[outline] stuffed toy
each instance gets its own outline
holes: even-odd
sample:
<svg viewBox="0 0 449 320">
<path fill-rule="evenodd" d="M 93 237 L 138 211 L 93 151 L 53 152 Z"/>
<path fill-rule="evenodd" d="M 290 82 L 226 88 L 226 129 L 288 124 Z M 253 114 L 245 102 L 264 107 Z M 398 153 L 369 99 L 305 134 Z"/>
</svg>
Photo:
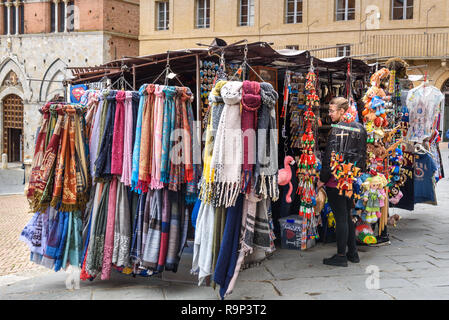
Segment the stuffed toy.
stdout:
<svg viewBox="0 0 449 320">
<path fill-rule="evenodd" d="M 385 201 L 386 197 L 385 193 L 384 188 L 387 184 L 386 178 L 381 174 L 376 174 L 378 175 L 368 178 L 364 184 L 364 189 L 366 190 L 362 197 L 364 204 L 366 213 L 365 222 L 370 223 L 376 223 L 381 216 L 381 208 L 385 206 Z"/>
<path fill-rule="evenodd" d="M 376 244 L 377 240 L 372 229 L 370 225 L 366 224 L 367 223 L 358 222 L 355 229 L 356 238 L 359 242 L 367 244 Z"/>
<path fill-rule="evenodd" d="M 399 203 L 403 196 L 403 194 L 398 187 L 394 186 L 389 188 L 389 202 L 393 204 L 393 205 L 397 205 Z"/>
<path fill-rule="evenodd" d="M 279 170 L 278 175 L 278 184 L 281 186 L 289 185 L 289 190 L 286 196 L 286 200 L 287 204 L 292 202 L 291 196 L 293 189 L 292 182 L 291 184 L 292 175 L 292 171 L 290 165 L 293 165 L 295 162 L 293 158 L 294 157 L 288 156 L 284 158 L 284 168 Z"/>
<path fill-rule="evenodd" d="M 396 227 L 397 225 L 397 224 L 401 218 L 398 214 L 395 214 L 389 218 L 388 221 L 388 225 Z"/>
</svg>

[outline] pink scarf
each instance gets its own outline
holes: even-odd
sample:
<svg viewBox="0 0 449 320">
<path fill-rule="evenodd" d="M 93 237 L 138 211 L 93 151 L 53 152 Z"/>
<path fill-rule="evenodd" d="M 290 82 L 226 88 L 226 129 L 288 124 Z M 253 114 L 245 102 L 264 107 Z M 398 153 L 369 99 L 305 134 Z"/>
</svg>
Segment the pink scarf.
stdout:
<svg viewBox="0 0 449 320">
<path fill-rule="evenodd" d="M 160 85 L 156 85 L 154 93 L 156 97 L 155 98 L 154 114 L 153 118 L 154 124 L 154 135 L 152 167 L 151 184 L 151 189 L 162 189 L 164 184 L 160 181 L 161 177 L 161 165 L 162 143 L 163 114 L 164 102 L 164 94 L 163 92 L 164 86 Z"/>
<path fill-rule="evenodd" d="M 124 128 L 124 145 L 123 160 L 121 182 L 126 186 L 131 186 L 132 159 L 132 152 L 133 144 L 132 146 L 133 130 L 133 123 L 132 100 L 132 92 L 128 90 L 125 94 L 126 96 L 124 108 L 125 119 Z"/>
<path fill-rule="evenodd" d="M 124 112 L 125 91 L 118 91 L 116 95 L 116 101 L 117 101 L 115 117 L 113 138 L 112 147 L 111 172 L 111 174 L 116 175 L 121 175 L 123 168 L 123 162 L 124 140 L 124 123 L 125 119 Z"/>
<path fill-rule="evenodd" d="M 104 246 L 104 251 L 102 269 L 101 280 L 106 280 L 110 279 L 112 260 L 114 245 L 114 237 L 115 215 L 116 206 L 117 186 L 117 178 L 113 176 L 110 186 L 108 202 L 108 210 L 106 230 Z"/>
<path fill-rule="evenodd" d="M 242 98 L 242 106 L 241 125 L 243 137 L 243 163 L 242 167 L 244 174 L 243 187 L 242 192 L 249 194 L 251 187 L 251 180 L 253 173 L 253 168 L 255 163 L 256 149 L 257 112 L 261 105 L 260 88 L 260 83 L 252 81 L 243 81 Z"/>
</svg>

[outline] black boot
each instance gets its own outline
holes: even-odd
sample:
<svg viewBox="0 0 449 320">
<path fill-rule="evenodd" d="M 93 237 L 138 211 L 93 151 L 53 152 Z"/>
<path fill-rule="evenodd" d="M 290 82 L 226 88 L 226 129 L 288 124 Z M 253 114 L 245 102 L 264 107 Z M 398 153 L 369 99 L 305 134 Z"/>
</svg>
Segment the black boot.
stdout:
<svg viewBox="0 0 449 320">
<path fill-rule="evenodd" d="M 340 256 L 337 254 L 329 258 L 327 258 L 323 259 L 323 264 L 334 266 L 347 267 L 348 265 L 347 260 L 348 260 L 346 256 Z"/>
<path fill-rule="evenodd" d="M 358 254 L 356 251 L 354 254 L 350 254 L 349 251 L 346 255 L 346 256 L 348 260 L 349 261 L 353 263 L 359 263 L 360 261 L 360 259 Z"/>
</svg>

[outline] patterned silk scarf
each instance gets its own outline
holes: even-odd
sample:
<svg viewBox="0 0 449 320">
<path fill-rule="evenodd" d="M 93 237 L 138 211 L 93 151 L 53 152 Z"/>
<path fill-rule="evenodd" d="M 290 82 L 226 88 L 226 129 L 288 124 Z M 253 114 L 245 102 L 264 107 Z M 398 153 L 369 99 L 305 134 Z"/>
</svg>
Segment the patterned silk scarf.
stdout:
<svg viewBox="0 0 449 320">
<path fill-rule="evenodd" d="M 41 123 L 40 130 L 38 134 L 32 164 L 32 169 L 29 182 L 27 193 L 27 197 L 30 202 L 32 202 L 35 190 L 35 186 L 40 172 L 40 167 L 43 160 L 45 149 L 44 150 L 45 138 L 47 133 L 50 115 L 49 109 L 50 107 L 50 103 L 48 103 L 40 110 L 43 115 Z"/>
<path fill-rule="evenodd" d="M 73 106 L 68 105 L 66 108 L 67 115 L 69 124 L 68 129 L 68 144 L 65 150 L 65 158 L 64 179 L 63 183 L 62 204 L 60 210 L 65 211 L 77 211 L 77 192 L 76 173 L 75 150 L 75 117 L 76 111 Z"/>
</svg>

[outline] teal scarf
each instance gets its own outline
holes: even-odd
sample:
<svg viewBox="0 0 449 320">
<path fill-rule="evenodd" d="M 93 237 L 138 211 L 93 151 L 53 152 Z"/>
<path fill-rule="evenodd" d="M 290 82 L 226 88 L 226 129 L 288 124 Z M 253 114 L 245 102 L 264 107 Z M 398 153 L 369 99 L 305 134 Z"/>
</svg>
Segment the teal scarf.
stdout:
<svg viewBox="0 0 449 320">
<path fill-rule="evenodd" d="M 145 97 L 144 93 L 146 90 L 147 85 L 145 84 L 140 87 L 139 92 L 140 97 L 138 113 L 137 119 L 136 130 L 135 141 L 133 151 L 132 165 L 131 188 L 140 194 L 142 192 L 136 188 L 138 183 L 139 169 L 140 149 L 141 138 L 142 118 L 144 106 Z"/>
</svg>

